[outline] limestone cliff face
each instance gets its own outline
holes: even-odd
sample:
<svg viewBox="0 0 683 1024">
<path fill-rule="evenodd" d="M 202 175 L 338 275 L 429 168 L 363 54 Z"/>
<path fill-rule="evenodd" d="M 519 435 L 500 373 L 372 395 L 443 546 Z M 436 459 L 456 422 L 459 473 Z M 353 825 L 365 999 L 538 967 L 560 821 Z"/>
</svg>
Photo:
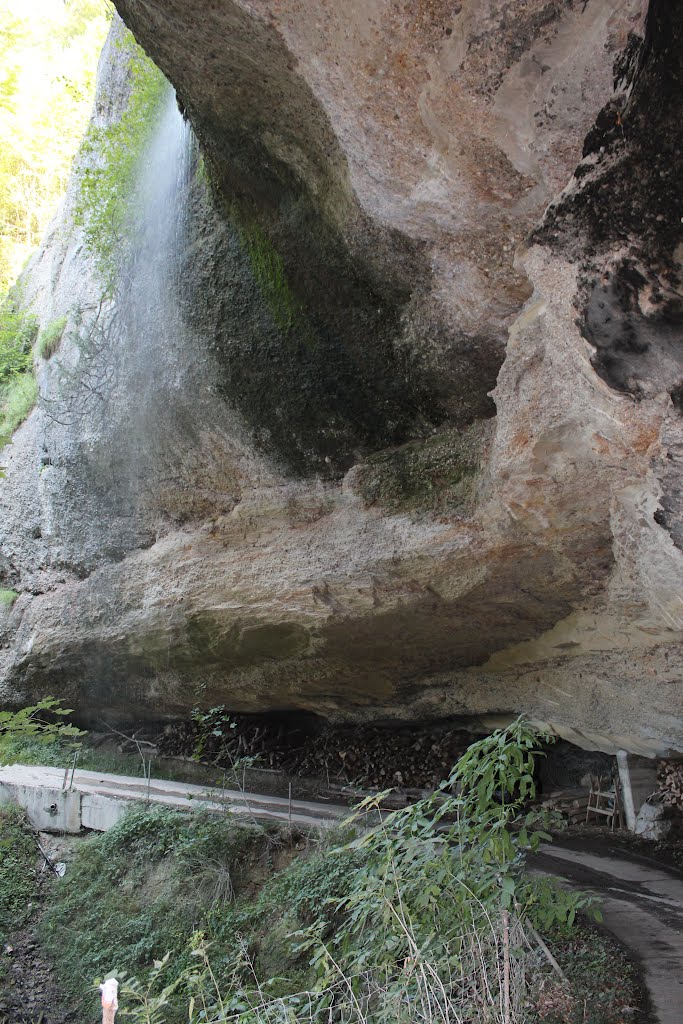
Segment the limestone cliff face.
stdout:
<svg viewBox="0 0 683 1024">
<path fill-rule="evenodd" d="M 91 373 L 63 379 L 71 344 L 40 374 L 44 400 L 4 454 L 2 574 L 22 594 L 6 617 L 1 665 L 5 700 L 59 691 L 91 717 L 183 714 L 196 702 L 224 703 L 236 710 L 305 709 L 341 719 L 526 713 L 584 744 L 649 752 L 683 747 L 683 565 L 681 476 L 683 386 L 680 91 L 683 11 L 666 0 L 496 0 L 393 2 L 386 0 L 233 0 L 225 3 L 116 0 L 120 14 L 171 82 L 199 141 L 206 172 L 189 143 L 167 201 L 161 201 L 169 141 L 181 122 L 168 104 L 146 164 L 153 183 L 149 235 L 139 245 Z M 70 216 L 78 181 L 31 271 L 31 291 L 44 319 L 97 301 L 97 281 Z M 129 87 L 112 43 L 103 60 L 99 118 L 117 117 Z"/>
</svg>

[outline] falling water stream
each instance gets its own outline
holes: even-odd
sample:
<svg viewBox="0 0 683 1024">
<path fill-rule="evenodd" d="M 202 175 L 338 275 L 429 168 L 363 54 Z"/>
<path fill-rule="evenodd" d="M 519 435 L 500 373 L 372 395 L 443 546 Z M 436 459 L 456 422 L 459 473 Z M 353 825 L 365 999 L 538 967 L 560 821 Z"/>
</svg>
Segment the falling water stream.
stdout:
<svg viewBox="0 0 683 1024">
<path fill-rule="evenodd" d="M 197 149 L 191 127 L 178 110 L 175 94 L 170 88 L 144 161 L 139 188 L 140 199 L 138 217 L 134 232 L 137 251 L 134 257 L 133 289 L 139 326 L 155 329 L 160 319 L 166 320 L 179 294 L 182 283 L 182 266 L 187 230 L 188 201 Z M 148 318 L 145 311 L 161 313 L 156 321 L 145 323 Z M 157 309 L 161 301 L 163 309 Z"/>
</svg>

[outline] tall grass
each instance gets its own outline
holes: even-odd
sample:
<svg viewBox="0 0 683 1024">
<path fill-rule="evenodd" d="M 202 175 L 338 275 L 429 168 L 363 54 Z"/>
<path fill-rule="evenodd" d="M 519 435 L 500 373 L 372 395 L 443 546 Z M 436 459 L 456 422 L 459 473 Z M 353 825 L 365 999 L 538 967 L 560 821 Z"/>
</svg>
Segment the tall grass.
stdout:
<svg viewBox="0 0 683 1024">
<path fill-rule="evenodd" d="M 181 987 L 185 992 L 186 1019 L 195 1024 L 377 1024 L 521 1024 L 530 993 L 537 980 L 538 957 L 523 947 L 526 939 L 520 919 L 502 915 L 495 919 L 485 913 L 478 926 L 471 926 L 437 959 L 423 954 L 407 922 L 400 922 L 412 954 L 380 968 L 369 967 L 361 973 L 348 974 L 335 959 L 334 974 L 327 985 L 273 998 L 268 991 L 269 983 L 261 983 L 245 943 L 237 937 L 232 978 L 229 984 L 219 983 L 211 963 L 210 946 L 198 932 L 192 949 L 196 965 L 186 969 L 182 978 L 175 977 L 162 984 L 169 965 L 168 958 L 157 962 L 146 984 L 124 980 L 120 999 L 127 1004 L 127 1014 L 140 1024 L 163 1024 L 169 997 Z"/>
<path fill-rule="evenodd" d="M 37 348 L 39 356 L 44 360 L 48 360 L 56 353 L 60 346 L 67 322 L 67 316 L 61 316 L 50 323 L 41 331 L 38 337 Z"/>
<path fill-rule="evenodd" d="M 14 432 L 28 416 L 36 402 L 38 394 L 38 388 L 36 380 L 32 373 L 27 372 L 14 377 L 4 388 L 0 397 L 0 443 L 6 443 Z"/>
</svg>

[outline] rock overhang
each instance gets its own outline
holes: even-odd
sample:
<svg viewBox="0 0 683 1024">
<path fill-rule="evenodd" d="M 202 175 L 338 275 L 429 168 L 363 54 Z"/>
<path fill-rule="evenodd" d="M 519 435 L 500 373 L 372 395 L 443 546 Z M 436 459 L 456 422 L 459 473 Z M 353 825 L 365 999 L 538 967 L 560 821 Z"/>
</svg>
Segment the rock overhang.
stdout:
<svg viewBox="0 0 683 1024">
<path fill-rule="evenodd" d="M 12 614 L 5 678 L 13 688 L 52 689 L 67 682 L 80 705 L 179 714 L 202 694 L 242 710 L 288 707 L 322 711 L 332 717 L 433 717 L 434 713 L 525 712 L 593 742 L 656 751 L 683 744 L 680 713 L 681 557 L 666 526 L 677 519 L 679 428 L 659 354 L 660 322 L 649 317 L 651 384 L 638 405 L 591 365 L 599 323 L 586 296 L 611 285 L 590 268 L 576 185 L 552 204 L 530 250 L 522 242 L 581 161 L 584 135 L 610 117 L 614 59 L 645 69 L 633 81 L 630 100 L 639 110 L 657 95 L 647 64 L 668 59 L 656 31 L 639 48 L 646 10 L 641 2 L 377 5 L 285 2 L 183 5 L 120 0 L 119 11 L 172 81 L 202 143 L 219 203 L 198 235 L 213 242 L 194 256 L 192 294 L 205 300 L 186 312 L 188 323 L 209 321 L 225 356 L 212 385 L 224 403 L 240 406 L 244 425 L 231 470 L 212 470 L 215 482 L 174 533 L 173 502 L 147 495 L 162 524 L 157 543 L 55 588 L 43 597 L 21 598 Z M 281 266 L 306 317 L 306 329 L 282 334 L 272 307 L 258 319 L 247 343 L 235 344 L 210 311 L 240 293 L 245 318 L 259 298 L 243 256 L 245 238 Z M 624 234 L 601 240 L 599 273 L 618 275 L 625 259 Z M 625 139 L 610 121 L 601 138 L 607 168 L 628 164 Z M 490 415 L 493 384 L 496 416 L 473 455 L 449 440 Z M 609 221 L 609 198 L 591 169 L 591 201 Z M 187 469 L 185 490 L 201 487 L 206 455 Z M 639 262 L 652 266 L 652 232 L 637 238 Z M 317 439 L 336 416 L 330 447 Z M 224 449 L 227 422 L 210 443 Z M 651 4 L 650 19 L 666 18 L 661 4 Z M 228 474 L 232 501 L 219 503 Z M 675 149 L 675 126 L 661 128 Z M 255 439 L 266 457 L 248 454 Z M 635 131 L 628 152 L 640 153 Z"/>
</svg>

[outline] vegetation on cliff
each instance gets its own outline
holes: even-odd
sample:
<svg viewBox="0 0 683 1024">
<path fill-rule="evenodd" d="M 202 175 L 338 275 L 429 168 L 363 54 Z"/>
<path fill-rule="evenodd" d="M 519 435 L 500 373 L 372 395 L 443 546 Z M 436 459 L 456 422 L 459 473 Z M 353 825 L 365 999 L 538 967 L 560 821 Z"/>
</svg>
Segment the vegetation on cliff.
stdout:
<svg viewBox="0 0 683 1024">
<path fill-rule="evenodd" d="M 33 347 L 38 331 L 38 318 L 23 308 L 20 289 L 16 288 L 0 305 L 0 446 L 7 442 L 18 425 L 23 421 L 35 402 L 37 390 L 33 372 Z"/>
<path fill-rule="evenodd" d="M 83 142 L 79 160 L 79 193 L 75 210 L 75 222 L 82 227 L 86 250 L 93 255 L 106 293 L 111 296 L 125 257 L 136 241 L 135 223 L 140 207 L 140 162 L 153 130 L 160 103 L 169 85 L 163 75 L 137 44 L 132 34 L 127 30 L 117 44 L 124 56 L 130 78 L 130 90 L 127 104 L 121 116 L 106 124 L 91 123 Z"/>
<path fill-rule="evenodd" d="M 7 442 L 34 405 L 39 394 L 34 374 L 34 358 L 49 359 L 57 352 L 70 319 L 64 314 L 45 324 L 38 335 L 39 321 L 27 305 L 21 285 L 14 285 L 3 301 L 2 294 L 47 225 L 47 221 L 66 186 L 71 160 L 84 132 L 94 93 L 96 60 L 112 13 L 103 0 L 69 0 L 60 16 L 46 16 L 39 30 L 30 18 L 30 11 L 2 14 L 8 26 L 4 44 L 8 70 L 0 85 L 0 119 L 5 118 L 4 134 L 9 144 L 0 161 L 0 398 L 0 445 Z M 136 191 L 139 165 L 167 82 L 127 31 L 117 44 L 124 52 L 130 83 L 128 101 L 121 117 L 103 126 L 92 122 L 81 146 L 74 220 L 83 230 L 85 248 L 95 259 L 106 298 L 112 295 L 116 273 L 135 234 L 129 229 L 136 212 Z M 77 375 L 79 382 L 92 362 L 92 354 L 108 331 L 101 310 L 91 323 L 74 309 L 70 329 L 81 353 Z M 21 162 L 35 145 L 50 154 L 50 160 L 31 160 L 30 172 Z M 63 369 L 59 379 L 66 388 L 71 383 L 69 371 Z M 43 76 L 34 81 L 31 70 L 40 61 Z M 53 145 L 52 132 L 59 132 L 60 146 Z M 40 14 L 42 0 L 34 0 L 35 13 Z"/>
<path fill-rule="evenodd" d="M 437 432 L 426 439 L 409 442 L 405 445 L 370 455 L 359 466 L 356 479 L 357 489 L 367 506 L 378 505 L 391 512 L 411 514 L 429 512 L 443 516 L 454 515 L 468 510 L 473 502 L 478 472 L 484 460 L 485 448 L 491 434 L 489 421 L 477 421 L 464 431 L 453 429 Z"/>
</svg>

